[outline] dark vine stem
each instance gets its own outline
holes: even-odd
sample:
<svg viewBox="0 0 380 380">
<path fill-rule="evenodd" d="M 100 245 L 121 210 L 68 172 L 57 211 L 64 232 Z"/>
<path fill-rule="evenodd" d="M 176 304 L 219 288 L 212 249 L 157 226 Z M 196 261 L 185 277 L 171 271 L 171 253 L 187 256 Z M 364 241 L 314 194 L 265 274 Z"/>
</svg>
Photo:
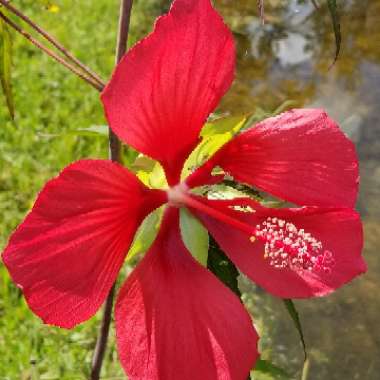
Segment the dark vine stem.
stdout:
<svg viewBox="0 0 380 380">
<path fill-rule="evenodd" d="M 104 311 L 99 334 L 94 353 L 92 363 L 90 380 L 99 380 L 101 370 L 109 334 L 113 304 L 115 289 L 115 285 L 113 285 L 108 296 L 105 304 Z M 117 40 L 116 57 L 116 63 L 118 63 L 126 52 L 131 12 L 133 0 L 121 0 L 120 6 L 119 27 Z M 120 162 L 121 145 L 116 135 L 109 128 L 109 158 L 115 162 Z"/>
<path fill-rule="evenodd" d="M 56 48 L 70 61 L 77 65 L 80 69 L 101 86 L 104 86 L 104 83 L 100 77 L 88 67 L 84 64 L 78 59 L 70 52 L 59 42 L 52 36 L 41 27 L 34 22 L 28 17 L 15 7 L 5 0 L 0 0 L 0 4 L 6 8 L 16 16 L 23 20 L 25 22 L 38 33 L 48 41 Z"/>
<path fill-rule="evenodd" d="M 113 285 L 109 293 L 105 303 L 103 316 L 100 329 L 99 334 L 93 356 L 91 368 L 91 375 L 90 380 L 99 380 L 103 361 L 107 343 L 109 332 L 109 328 L 112 318 L 111 319 L 113 305 L 113 301 L 115 290 L 115 286 Z"/>
<path fill-rule="evenodd" d="M 0 17 L 3 21 L 29 41 L 38 48 L 64 66 L 80 78 L 85 81 L 100 92 L 104 86 L 95 81 L 91 78 L 84 74 L 82 71 L 66 61 L 52 50 L 43 45 L 43 44 L 34 38 L 27 32 L 0 11 Z"/>
</svg>

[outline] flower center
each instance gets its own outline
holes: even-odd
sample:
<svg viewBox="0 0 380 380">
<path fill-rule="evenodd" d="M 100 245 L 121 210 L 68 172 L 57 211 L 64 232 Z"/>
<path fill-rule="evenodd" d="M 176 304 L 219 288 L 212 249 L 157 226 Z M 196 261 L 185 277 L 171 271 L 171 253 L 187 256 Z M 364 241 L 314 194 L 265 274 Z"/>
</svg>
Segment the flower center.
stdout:
<svg viewBox="0 0 380 380">
<path fill-rule="evenodd" d="M 177 207 L 181 207 L 185 205 L 188 191 L 189 191 L 189 187 L 184 183 L 180 183 L 180 184 L 170 188 L 167 190 L 168 204 L 171 206 Z"/>
<path fill-rule="evenodd" d="M 268 259 L 271 266 L 279 269 L 288 268 L 297 271 L 308 271 L 316 273 L 322 273 L 330 274 L 335 263 L 332 252 L 323 249 L 322 243 L 310 234 L 302 229 L 298 229 L 295 225 L 275 217 L 268 217 L 264 222 L 256 226 L 255 237 L 265 243 L 265 247 L 264 258 Z"/>
</svg>

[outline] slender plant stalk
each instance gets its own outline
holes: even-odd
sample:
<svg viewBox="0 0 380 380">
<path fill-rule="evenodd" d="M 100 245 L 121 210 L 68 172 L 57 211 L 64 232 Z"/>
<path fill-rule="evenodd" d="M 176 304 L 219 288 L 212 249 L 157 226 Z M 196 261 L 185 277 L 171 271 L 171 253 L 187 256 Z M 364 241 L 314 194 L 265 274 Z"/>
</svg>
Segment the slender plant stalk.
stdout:
<svg viewBox="0 0 380 380">
<path fill-rule="evenodd" d="M 303 367 L 301 380 L 308 380 L 310 367 L 310 359 L 306 359 L 305 363 L 304 361 L 304 365 Z"/>
<path fill-rule="evenodd" d="M 257 0 L 258 7 L 261 21 L 264 26 L 265 23 L 265 15 L 264 4 L 264 0 Z"/>
<path fill-rule="evenodd" d="M 19 10 L 12 5 L 6 0 L 0 0 L 0 4 L 2 5 L 15 15 L 20 18 L 24 21 L 38 33 L 42 36 L 48 41 L 56 48 L 70 61 L 77 65 L 85 73 L 96 82 L 100 85 L 104 87 L 104 83 L 100 77 L 78 59 L 70 52 L 59 42 L 52 36 L 41 27 L 34 22 L 28 17 Z"/>
<path fill-rule="evenodd" d="M 111 320 L 113 302 L 115 290 L 115 284 L 111 289 L 105 304 L 103 317 L 101 325 L 100 332 L 96 345 L 93 358 L 91 372 L 91 376 L 90 380 L 99 380 L 102 365 L 108 339 Z M 117 40 L 116 59 L 116 63 L 118 63 L 126 52 L 132 4 L 133 0 L 121 0 L 120 7 L 119 28 Z M 120 142 L 115 134 L 109 128 L 109 156 L 112 161 L 116 162 L 120 162 L 120 155 L 121 147 Z"/>
<path fill-rule="evenodd" d="M 317 9 L 318 11 L 319 7 L 319 6 L 316 0 L 311 0 L 312 3 L 316 10 Z"/>
<path fill-rule="evenodd" d="M 19 25 L 14 22 L 0 11 L 0 18 L 12 28 L 20 34 L 38 48 L 64 66 L 80 78 L 88 83 L 100 92 L 103 89 L 104 85 L 102 85 L 87 76 L 80 70 L 71 64 L 67 62 L 61 57 L 52 50 L 44 46 L 44 45 L 34 38 L 27 32 L 22 29 Z"/>
<path fill-rule="evenodd" d="M 113 301 L 115 290 L 115 285 L 113 285 L 110 291 L 106 300 L 104 308 L 104 312 L 101 324 L 99 335 L 94 352 L 93 357 L 91 368 L 91 375 L 90 380 L 99 380 L 104 356 L 108 338 L 109 333 L 109 329 L 112 318 Z"/>
<path fill-rule="evenodd" d="M 130 18 L 133 0 L 121 0 L 120 5 L 119 27 L 118 32 L 117 38 L 116 55 L 116 64 L 121 60 L 126 51 L 127 47 L 128 34 L 129 32 Z M 121 147 L 120 142 L 115 134 L 109 128 L 109 147 L 110 151 L 109 155 L 111 160 L 118 162 L 120 161 L 120 153 Z"/>
</svg>

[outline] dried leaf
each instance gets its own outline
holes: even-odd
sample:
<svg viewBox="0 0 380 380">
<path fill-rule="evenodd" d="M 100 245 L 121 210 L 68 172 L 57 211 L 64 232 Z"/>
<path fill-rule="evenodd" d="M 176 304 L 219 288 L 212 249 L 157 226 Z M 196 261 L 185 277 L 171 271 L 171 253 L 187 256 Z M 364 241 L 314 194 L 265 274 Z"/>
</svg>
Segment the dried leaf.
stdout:
<svg viewBox="0 0 380 380">
<path fill-rule="evenodd" d="M 335 39 L 336 49 L 334 60 L 331 66 L 333 66 L 337 60 L 340 52 L 341 42 L 341 36 L 340 21 L 339 12 L 338 12 L 336 0 L 327 0 L 327 4 L 330 14 L 332 20 Z"/>
</svg>

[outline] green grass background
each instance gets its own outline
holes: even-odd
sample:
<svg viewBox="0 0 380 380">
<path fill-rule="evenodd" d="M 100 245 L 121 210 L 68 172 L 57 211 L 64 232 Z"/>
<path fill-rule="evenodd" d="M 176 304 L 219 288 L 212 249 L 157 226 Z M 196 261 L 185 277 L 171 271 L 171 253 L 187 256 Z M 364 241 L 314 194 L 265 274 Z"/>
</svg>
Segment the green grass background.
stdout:
<svg viewBox="0 0 380 380">
<path fill-rule="evenodd" d="M 79 136 L 72 131 L 94 125 L 106 124 L 98 92 L 93 89 L 42 53 L 21 37 L 13 33 L 14 65 L 12 78 L 16 111 L 15 122 L 11 121 L 2 98 L 0 105 L 0 248 L 4 247 L 10 233 L 21 221 L 32 204 L 39 190 L 46 181 L 57 174 L 68 163 L 85 157 L 106 158 L 108 152 L 106 138 Z M 92 351 L 94 347 L 100 314 L 70 332 L 46 326 L 28 310 L 20 291 L 11 282 L 4 267 L 0 262 L 0 379 L 46 379 L 84 379 L 88 377 Z M 45 10 L 44 1 L 18 1 L 13 2 L 34 20 L 47 29 L 84 62 L 106 79 L 110 76 L 114 65 L 114 55 L 119 6 L 119 0 L 58 0 L 53 2 L 59 6 L 59 12 L 55 13 Z M 149 31 L 155 17 L 162 11 L 160 2 L 136 0 L 134 7 L 130 38 L 130 44 Z M 117 360 L 112 331 L 110 345 L 102 374 L 104 379 L 125 378 Z"/>
</svg>

